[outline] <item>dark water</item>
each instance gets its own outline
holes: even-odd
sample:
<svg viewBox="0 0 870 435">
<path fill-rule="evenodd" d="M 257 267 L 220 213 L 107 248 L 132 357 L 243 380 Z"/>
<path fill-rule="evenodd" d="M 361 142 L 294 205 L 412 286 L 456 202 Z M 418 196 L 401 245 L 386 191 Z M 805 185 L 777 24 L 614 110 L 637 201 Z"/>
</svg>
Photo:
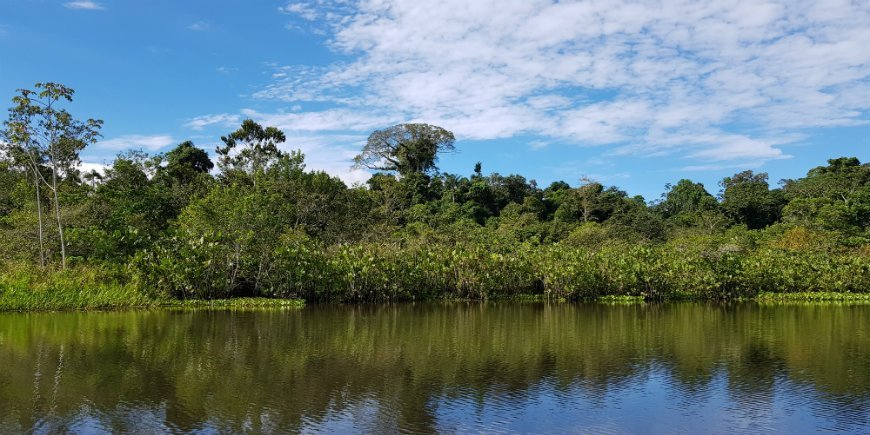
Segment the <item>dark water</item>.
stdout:
<svg viewBox="0 0 870 435">
<path fill-rule="evenodd" d="M 174 311 L 0 315 L 0 432 L 142 432 L 449 432 L 732 433 L 840 431 L 850 433 L 870 433 L 870 305 L 759 306 L 753 303 L 730 305 L 691 303 L 641 305 L 485 303 L 377 306 L 313 306 L 301 310 L 253 311 Z"/>
</svg>

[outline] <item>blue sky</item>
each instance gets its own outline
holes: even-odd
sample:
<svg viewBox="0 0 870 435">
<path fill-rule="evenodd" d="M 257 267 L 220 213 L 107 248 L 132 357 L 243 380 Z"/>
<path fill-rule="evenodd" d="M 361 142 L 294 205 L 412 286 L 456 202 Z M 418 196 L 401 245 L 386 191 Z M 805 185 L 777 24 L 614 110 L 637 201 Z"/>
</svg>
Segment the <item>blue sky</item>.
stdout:
<svg viewBox="0 0 870 435">
<path fill-rule="evenodd" d="M 458 153 L 441 157 L 441 170 L 469 175 L 475 162 L 483 161 L 484 172 L 519 173 L 544 184 L 561 179 L 575 185 L 585 176 L 655 200 L 666 184 L 686 177 L 703 183 L 716 194 L 718 179 L 744 169 L 768 172 L 772 181 L 801 176 L 828 158 L 847 155 L 870 159 L 870 3 L 844 0 L 808 1 L 577 1 L 511 0 L 489 1 L 428 0 L 198 1 L 81 1 L 7 0 L 0 2 L 0 99 L 9 102 L 17 89 L 41 81 L 57 81 L 77 89 L 74 115 L 105 119 L 104 138 L 82 155 L 86 164 L 108 164 L 118 151 L 133 147 L 159 153 L 188 138 L 212 153 L 220 135 L 233 130 L 246 116 L 286 131 L 288 148 L 304 150 L 309 168 L 326 170 L 350 183 L 366 180 L 366 172 L 350 169 L 351 160 L 371 131 L 401 122 L 429 122 L 456 133 Z"/>
</svg>

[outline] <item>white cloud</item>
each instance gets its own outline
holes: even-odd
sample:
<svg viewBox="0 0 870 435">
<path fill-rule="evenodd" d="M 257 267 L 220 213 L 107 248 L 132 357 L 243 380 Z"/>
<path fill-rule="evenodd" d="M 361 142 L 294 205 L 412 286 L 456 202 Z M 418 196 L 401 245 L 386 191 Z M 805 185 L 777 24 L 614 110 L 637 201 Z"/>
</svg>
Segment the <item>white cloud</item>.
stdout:
<svg viewBox="0 0 870 435">
<path fill-rule="evenodd" d="M 287 142 L 280 147 L 286 151 L 295 150 L 301 150 L 305 156 L 306 169 L 324 171 L 343 180 L 348 185 L 363 183 L 370 178 L 369 172 L 352 168 L 352 159 L 362 147 L 367 136 L 346 135 L 338 134 L 329 135 L 297 133 L 291 132 L 287 137 Z"/>
<path fill-rule="evenodd" d="M 142 149 L 148 151 L 155 152 L 178 142 L 172 136 L 166 135 L 126 135 L 98 142 L 96 146 L 103 149 L 121 151 L 131 149 Z"/>
<path fill-rule="evenodd" d="M 586 160 L 574 160 L 566 161 L 554 166 L 549 167 L 546 169 L 560 177 L 565 177 L 572 181 L 590 180 L 606 184 L 612 184 L 619 180 L 623 180 L 631 178 L 631 174 L 627 172 L 617 172 L 612 170 L 612 163 L 599 159 L 588 159 Z M 594 168 L 598 171 L 604 169 L 609 171 L 605 172 L 591 173 L 586 172 L 590 167 Z"/>
<path fill-rule="evenodd" d="M 78 166 L 79 171 L 83 174 L 90 173 L 94 171 L 101 175 L 105 175 L 106 169 L 110 166 L 105 164 L 93 162 L 80 162 Z"/>
<path fill-rule="evenodd" d="M 306 20 L 311 21 L 315 20 L 319 17 L 317 10 L 312 6 L 304 3 L 292 2 L 278 9 L 280 11 L 289 14 L 296 15 Z"/>
<path fill-rule="evenodd" d="M 284 113 L 263 113 L 250 109 L 244 109 L 240 112 L 246 117 L 254 119 L 263 124 L 277 127 L 285 131 L 319 132 L 340 131 L 355 131 L 359 132 L 368 131 L 383 126 L 384 121 L 389 119 L 382 115 L 361 113 L 354 111 L 341 109 L 327 110 L 316 112 Z"/>
<path fill-rule="evenodd" d="M 427 121 L 452 130 L 461 138 L 489 139 L 528 134 L 549 140 L 610 147 L 611 154 L 676 155 L 693 160 L 759 162 L 788 157 L 781 147 L 804 128 L 858 125 L 870 123 L 870 25 L 870 2 L 791 0 L 764 1 L 748 0 L 589 1 L 511 0 L 407 0 L 323 1 L 289 3 L 280 10 L 309 20 L 323 19 L 331 32 L 330 47 L 351 60 L 325 68 L 292 66 L 277 68 L 273 83 L 254 96 L 288 102 L 326 102 L 335 106 L 322 112 L 254 114 L 300 131 L 342 130 L 361 132 L 403 121 Z"/>
<path fill-rule="evenodd" d="M 69 9 L 80 10 L 104 10 L 105 8 L 99 3 L 91 1 L 73 1 L 62 4 Z"/>
<path fill-rule="evenodd" d="M 352 159 L 364 145 L 369 131 L 381 126 L 383 118 L 342 110 L 328 110 L 320 112 L 286 113 L 270 114 L 262 113 L 246 108 L 241 114 L 264 125 L 274 126 L 285 132 L 288 141 L 281 147 L 286 150 L 301 150 L 305 155 L 305 161 L 308 169 L 324 171 L 340 178 L 349 185 L 365 182 L 371 175 L 366 171 L 352 168 Z"/>
<path fill-rule="evenodd" d="M 211 115 L 205 115 L 196 117 L 189 120 L 183 125 L 186 127 L 195 130 L 202 130 L 206 127 L 215 125 L 223 127 L 230 127 L 237 126 L 241 121 L 239 115 L 229 114 L 215 114 Z"/>
<path fill-rule="evenodd" d="M 305 155 L 305 162 L 308 169 L 324 171 L 340 178 L 349 185 L 363 182 L 371 176 L 367 171 L 352 169 L 352 160 L 365 143 L 368 133 L 354 133 L 354 131 L 369 131 L 379 126 L 379 118 L 342 110 L 298 113 L 261 113 L 251 109 L 243 109 L 240 114 L 220 114 L 206 115 L 189 120 L 184 126 L 197 130 L 213 125 L 220 125 L 227 128 L 237 127 L 243 118 L 249 118 L 263 125 L 276 127 L 285 132 L 287 141 L 279 147 L 286 151 L 301 150 Z"/>
<path fill-rule="evenodd" d="M 729 164 L 717 164 L 695 165 L 691 165 L 680 168 L 681 171 L 704 172 L 727 170 L 736 170 L 757 169 L 762 165 L 757 161 L 744 161 L 744 162 Z"/>
<path fill-rule="evenodd" d="M 187 26 L 187 29 L 195 31 L 202 31 L 209 30 L 210 28 L 210 24 L 204 21 L 197 21 Z"/>
</svg>

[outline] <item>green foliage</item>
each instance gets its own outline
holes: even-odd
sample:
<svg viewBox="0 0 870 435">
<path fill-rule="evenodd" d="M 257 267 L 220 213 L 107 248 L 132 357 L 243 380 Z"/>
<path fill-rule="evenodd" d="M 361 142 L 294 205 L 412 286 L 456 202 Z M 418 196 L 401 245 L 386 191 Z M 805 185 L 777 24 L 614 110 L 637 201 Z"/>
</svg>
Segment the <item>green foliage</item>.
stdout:
<svg viewBox="0 0 870 435">
<path fill-rule="evenodd" d="M 134 151 L 121 154 L 104 173 L 77 173 L 78 152 L 97 137 L 101 121 L 77 121 L 56 103 L 72 100 L 72 89 L 45 83 L 40 92 L 20 90 L 1 133 L 0 183 L 9 187 L 0 194 L 0 265 L 32 264 L 35 271 L 46 271 L 45 283 L 16 270 L 4 283 L 20 299 L 25 285 L 56 289 L 24 297 L 31 301 L 16 306 L 52 306 L 52 295 L 67 295 L 70 307 L 109 297 L 100 293 L 76 299 L 66 289 L 90 282 L 49 271 L 53 261 L 67 259 L 95 283 L 104 278 L 109 286 L 162 299 L 215 299 L 233 297 L 304 298 L 314 300 L 369 301 L 463 298 L 487 299 L 523 295 L 571 299 L 611 296 L 653 299 L 683 297 L 726 299 L 752 297 L 762 292 L 867 292 L 870 287 L 870 167 L 855 158 L 832 159 L 800 179 L 784 181 L 782 189 L 770 189 L 766 174 L 745 171 L 723 179 L 720 201 L 692 180 L 680 180 L 652 205 L 617 188 L 583 178 L 576 188 L 560 180 L 543 189 L 519 174 L 484 174 L 480 162 L 469 175 L 437 173 L 437 154 L 454 150 L 455 139 L 451 131 L 425 124 L 403 124 L 374 132 L 355 161 L 357 166 L 387 171 L 373 175 L 364 187 L 351 187 L 323 172 L 305 170 L 304 155 L 279 149 L 286 139 L 282 131 L 246 119 L 239 129 L 222 137 L 223 145 L 217 149 L 219 176 L 209 174 L 214 166 L 207 153 L 188 140 L 167 153 L 151 156 Z M 46 130 L 39 120 L 50 120 L 54 128 Z M 56 222 L 56 228 L 46 229 L 48 218 Z"/>
<path fill-rule="evenodd" d="M 232 182 L 252 176 L 256 177 L 261 172 L 285 154 L 278 149 L 278 145 L 285 142 L 286 138 L 283 132 L 274 127 L 264 127 L 250 119 L 245 119 L 239 129 L 221 138 L 224 145 L 217 147 L 216 151 L 219 156 L 219 166 L 223 172 L 223 176 Z"/>
<path fill-rule="evenodd" d="M 746 225 L 749 229 L 758 229 L 766 227 L 776 222 L 780 219 L 783 207 L 786 203 L 782 190 L 770 190 L 767 181 L 767 173 L 756 174 L 751 171 L 744 171 L 731 177 L 724 178 L 721 183 L 724 190 L 722 195 L 723 199 L 722 205 L 725 211 L 738 223 Z"/>
<path fill-rule="evenodd" d="M 139 286 L 127 279 L 123 267 L 108 265 L 78 266 L 65 270 L 57 271 L 35 270 L 32 266 L 25 263 L 0 263 L 0 311 L 86 310 L 114 308 L 154 306 L 166 302 L 160 296 L 141 290 Z"/>
<path fill-rule="evenodd" d="M 870 166 L 861 163 L 855 158 L 828 159 L 828 165 L 815 168 L 808 172 L 807 177 L 796 180 L 786 180 L 784 184 L 784 193 L 789 202 L 783 211 L 784 221 L 818 229 L 838 231 L 854 235 L 862 234 L 870 224 Z"/>
<path fill-rule="evenodd" d="M 682 179 L 675 185 L 666 185 L 667 192 L 662 195 L 662 199 L 656 206 L 657 211 L 661 214 L 663 218 L 671 220 L 682 226 L 690 226 L 698 223 L 704 215 L 720 213 L 722 208 L 713 195 L 707 192 L 702 183 L 695 183 L 690 180 Z"/>
<path fill-rule="evenodd" d="M 436 169 L 437 153 L 453 151 L 455 139 L 453 133 L 440 127 L 424 124 L 400 124 L 381 130 L 377 130 L 370 135 L 366 144 L 361 153 L 354 158 L 356 166 L 382 171 L 394 171 L 404 176 L 414 173 L 425 173 Z"/>
<path fill-rule="evenodd" d="M 67 263 L 66 246 L 61 198 L 66 191 L 64 182 L 76 184 L 78 175 L 79 153 L 89 144 L 95 143 L 100 136 L 101 120 L 89 119 L 82 121 L 76 119 L 62 105 L 73 101 L 74 90 L 60 83 L 35 83 L 35 90 L 19 89 L 17 96 L 13 98 L 13 105 L 9 110 L 9 117 L 0 131 L 0 152 L 8 162 L 24 171 L 32 181 L 35 191 L 37 237 L 39 241 L 38 255 L 40 268 L 46 265 L 45 231 L 42 207 L 43 198 L 41 192 L 43 187 L 51 192 L 62 267 L 66 268 Z"/>
</svg>

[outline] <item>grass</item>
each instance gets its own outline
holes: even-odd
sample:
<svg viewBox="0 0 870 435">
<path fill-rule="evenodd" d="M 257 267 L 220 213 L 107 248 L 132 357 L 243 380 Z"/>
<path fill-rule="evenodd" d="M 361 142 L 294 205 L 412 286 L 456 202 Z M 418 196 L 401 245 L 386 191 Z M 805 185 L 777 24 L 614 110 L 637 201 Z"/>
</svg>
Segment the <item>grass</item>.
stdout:
<svg viewBox="0 0 870 435">
<path fill-rule="evenodd" d="M 186 308 L 246 308 L 269 307 L 304 307 L 304 301 L 297 299 L 239 298 L 213 300 L 180 300 L 141 290 L 137 284 L 129 281 L 123 268 L 98 266 L 77 266 L 65 271 L 49 269 L 41 269 L 22 264 L 8 264 L 0 266 L 0 312 L 16 311 L 21 312 L 95 310 L 169 307 Z"/>
<path fill-rule="evenodd" d="M 162 297 L 145 293 L 124 280 L 116 269 L 101 267 L 77 267 L 62 271 L 46 269 L 16 263 L 3 265 L 0 271 L 0 311 L 42 311 L 65 310 L 89 310 L 156 306 L 165 301 Z"/>
</svg>

